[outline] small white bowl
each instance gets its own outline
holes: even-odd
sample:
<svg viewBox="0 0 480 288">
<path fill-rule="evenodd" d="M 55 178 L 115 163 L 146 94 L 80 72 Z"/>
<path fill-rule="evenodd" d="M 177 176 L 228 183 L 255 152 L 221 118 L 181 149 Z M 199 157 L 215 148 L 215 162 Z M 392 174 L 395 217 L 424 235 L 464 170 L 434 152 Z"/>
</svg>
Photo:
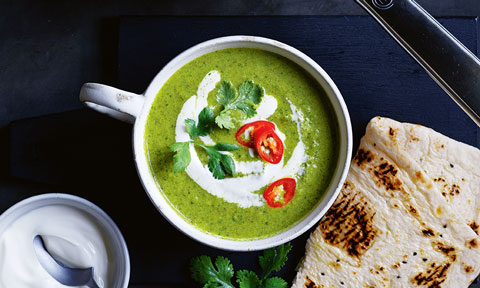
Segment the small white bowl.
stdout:
<svg viewBox="0 0 480 288">
<path fill-rule="evenodd" d="M 130 262 L 129 255 L 126 243 L 119 229 L 113 221 L 104 211 L 94 204 L 87 200 L 73 195 L 56 193 L 51 193 L 34 196 L 21 201 L 17 203 L 5 211 L 0 217 L 0 236 L 14 222 L 22 216 L 34 210 L 45 206 L 54 205 L 61 205 L 68 206 L 79 209 L 83 211 L 97 220 L 100 227 L 102 227 L 105 234 L 110 241 L 109 246 L 112 250 L 115 256 L 115 270 L 113 274 L 115 275 L 114 284 L 111 288 L 128 288 L 130 273 Z"/>
</svg>

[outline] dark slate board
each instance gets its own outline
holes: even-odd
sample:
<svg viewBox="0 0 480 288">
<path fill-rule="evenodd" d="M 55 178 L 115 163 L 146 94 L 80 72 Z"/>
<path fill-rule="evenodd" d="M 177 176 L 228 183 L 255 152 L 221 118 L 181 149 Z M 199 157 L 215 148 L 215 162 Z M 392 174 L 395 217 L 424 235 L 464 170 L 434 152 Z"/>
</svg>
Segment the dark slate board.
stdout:
<svg viewBox="0 0 480 288">
<path fill-rule="evenodd" d="M 142 92 L 161 67 L 183 50 L 202 41 L 221 36 L 237 34 L 258 35 L 276 39 L 298 48 L 318 62 L 336 82 L 346 101 L 351 115 L 356 143 L 363 134 L 367 120 L 376 115 L 388 116 L 398 120 L 423 124 L 453 138 L 472 145 L 479 145 L 479 129 L 425 73 L 370 17 L 286 17 L 127 17 L 120 20 L 118 60 L 118 87 L 138 93 Z M 86 109 L 15 122 L 10 125 L 10 174 L 17 178 L 36 182 L 35 187 L 18 188 L 24 183 L 13 183 L 16 189 L 6 189 L 0 193 L 0 212 L 14 203 L 33 194 L 48 192 L 65 192 L 85 197 L 103 208 L 120 227 L 128 243 L 131 259 L 131 287 L 197 287 L 189 277 L 188 262 L 191 257 L 203 254 L 228 256 L 238 269 L 259 269 L 256 259 L 260 252 L 242 253 L 227 252 L 207 247 L 192 240 L 176 230 L 156 211 L 143 190 L 136 174 L 131 147 L 131 126 Z M 476 51 L 477 20 L 473 18 L 441 18 L 441 22 L 471 50 Z M 294 248 L 286 267 L 280 274 L 290 281 L 294 278 L 295 266 L 303 255 L 305 242 L 308 237 L 307 233 L 293 241 Z"/>
<path fill-rule="evenodd" d="M 262 36 L 275 39 L 293 46 L 307 54 L 323 67 L 336 83 L 345 98 L 351 117 L 356 144 L 364 133 L 365 126 L 369 119 L 377 115 L 390 117 L 402 121 L 423 124 L 455 139 L 473 145 L 479 145 L 479 128 L 463 112 L 395 42 L 370 17 L 163 17 L 159 18 L 137 17 L 121 19 L 119 43 L 119 86 L 124 89 L 137 92 L 141 92 L 161 67 L 182 51 L 200 42 L 217 37 L 238 34 Z M 439 19 L 452 33 L 470 49 L 476 53 L 476 38 L 477 20 L 472 18 Z M 287 277 L 291 280 L 293 268 L 303 247 L 296 247 L 295 254 L 286 270 Z M 243 253 L 233 259 L 240 268 L 245 263 L 239 259 L 247 259 L 251 262 L 255 262 L 255 253 Z M 294 244 L 303 246 L 304 236 Z M 194 255 L 208 252 L 200 249 Z M 224 254 L 219 251 L 210 255 Z"/>
</svg>

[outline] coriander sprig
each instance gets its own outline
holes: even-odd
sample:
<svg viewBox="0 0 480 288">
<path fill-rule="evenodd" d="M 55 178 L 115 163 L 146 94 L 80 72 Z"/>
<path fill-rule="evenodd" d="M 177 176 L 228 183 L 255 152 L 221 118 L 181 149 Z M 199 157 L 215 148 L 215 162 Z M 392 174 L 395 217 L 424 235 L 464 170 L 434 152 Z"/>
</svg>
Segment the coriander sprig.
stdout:
<svg viewBox="0 0 480 288">
<path fill-rule="evenodd" d="M 174 162 L 173 171 L 176 173 L 184 171 L 191 162 L 190 145 L 192 143 L 204 149 L 209 157 L 208 167 L 215 179 L 223 179 L 228 174 L 234 176 L 236 175 L 235 163 L 233 159 L 230 155 L 221 152 L 226 152 L 238 150 L 238 146 L 234 144 L 223 143 L 221 142 L 214 145 L 205 145 L 193 140 L 195 138 L 201 136 L 205 136 L 212 132 L 214 124 L 214 114 L 212 109 L 206 106 L 200 113 L 198 117 L 198 126 L 194 119 L 185 119 L 185 128 L 187 132 L 192 140 L 184 142 L 176 142 L 170 146 L 170 151 L 175 153 L 173 158 Z"/>
<path fill-rule="evenodd" d="M 204 255 L 202 256 L 196 257 L 191 260 L 191 266 L 192 278 L 196 281 L 200 283 L 205 283 L 204 287 L 223 287 L 227 288 L 234 287 L 231 282 L 231 279 L 234 275 L 234 271 L 233 266 L 227 258 L 220 256 L 217 257 L 215 261 L 215 268 L 210 257 Z M 214 284 L 218 284 L 217 286 Z"/>
<path fill-rule="evenodd" d="M 203 148 L 207 153 L 209 157 L 208 168 L 213 174 L 214 178 L 219 179 L 225 178 L 225 174 L 227 173 L 235 177 L 236 172 L 234 160 L 230 155 L 221 153 L 218 151 L 234 151 L 240 149 L 237 145 L 225 143 L 220 142 L 212 146 L 208 145 L 204 145 L 197 142 L 193 142 L 194 144 L 199 146 Z"/>
<path fill-rule="evenodd" d="M 253 117 L 257 113 L 256 109 L 264 96 L 264 90 L 260 85 L 252 83 L 254 81 L 245 81 L 239 86 L 238 95 L 236 90 L 229 81 L 222 81 L 216 95 L 218 104 L 221 104 L 224 108 L 215 119 L 215 121 L 220 128 L 231 129 L 235 127 L 234 119 L 232 115 L 235 110 L 238 110 L 244 113 L 247 118 Z"/>
<path fill-rule="evenodd" d="M 238 146 L 233 144 L 223 143 L 221 142 L 214 145 L 206 145 L 193 141 L 189 141 L 185 142 L 176 142 L 170 146 L 170 151 L 175 152 L 174 157 L 174 173 L 181 172 L 187 168 L 191 160 L 190 149 L 190 143 L 201 147 L 206 151 L 209 158 L 207 166 L 216 179 L 223 179 L 227 173 L 235 177 L 236 172 L 234 159 L 230 155 L 219 152 L 222 151 L 233 151 L 238 150 Z"/>
<path fill-rule="evenodd" d="M 284 245 L 280 245 L 277 249 L 273 248 L 268 249 L 263 252 L 263 256 L 259 256 L 259 262 L 262 269 L 262 273 L 260 277 L 253 271 L 247 270 L 240 270 L 236 272 L 236 282 L 240 288 L 284 288 L 288 286 L 286 281 L 279 277 L 268 277 L 273 271 L 278 272 L 285 264 L 288 258 L 287 255 L 292 248 L 291 243 Z M 215 259 L 215 267 L 210 257 L 204 255 L 191 259 L 190 268 L 193 279 L 206 287 L 212 287 L 235 288 L 231 281 L 235 273 L 233 266 L 227 258 L 220 256 Z"/>
</svg>

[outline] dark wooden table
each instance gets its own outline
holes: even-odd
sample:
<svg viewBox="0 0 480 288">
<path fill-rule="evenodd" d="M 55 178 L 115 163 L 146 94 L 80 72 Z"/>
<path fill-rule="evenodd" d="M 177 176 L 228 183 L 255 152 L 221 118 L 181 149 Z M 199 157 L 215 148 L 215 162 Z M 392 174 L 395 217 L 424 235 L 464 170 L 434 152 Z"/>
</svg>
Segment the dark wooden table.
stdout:
<svg viewBox="0 0 480 288">
<path fill-rule="evenodd" d="M 92 1 L 57 3 L 1 2 L 0 35 L 0 80 L 0 212 L 23 198 L 46 192 L 65 192 L 85 197 L 102 207 L 117 222 L 129 245 L 132 262 L 131 287 L 192 287 L 188 272 L 188 259 L 200 254 L 229 256 L 237 268 L 256 269 L 256 253 L 232 253 L 209 248 L 192 241 L 174 229 L 160 216 L 143 191 L 134 168 L 130 143 L 131 126 L 82 108 L 77 99 L 82 82 L 95 81 L 118 86 L 123 89 L 141 92 L 163 64 L 184 49 L 200 41 L 227 33 L 249 32 L 274 38 L 292 44 L 319 62 L 337 83 L 351 110 L 356 142 L 361 135 L 367 120 L 374 114 L 394 117 L 399 120 L 421 123 L 471 145 L 479 145 L 479 131 L 418 66 L 370 18 L 260 17 L 250 18 L 247 26 L 238 31 L 239 23 L 247 20 L 240 17 L 216 18 L 212 21 L 223 21 L 222 30 L 205 30 L 205 18 L 134 17 L 120 18 L 120 14 L 327 14 L 361 14 L 355 3 L 331 0 L 319 4 L 302 0 L 295 5 L 282 1 L 274 3 L 247 1 L 243 5 L 227 1 L 186 5 L 186 1 L 166 2 L 156 5 L 141 0 L 136 6 L 126 1 L 102 4 Z M 477 30 L 474 18 L 441 19 L 470 49 L 477 50 Z M 434 1 L 422 1 L 442 15 L 471 15 L 480 9 L 475 1 L 446 1 L 433 8 Z M 282 275 L 289 280 L 294 276 L 294 267 L 302 255 L 307 234 L 293 242 L 295 248 Z M 443 102 L 433 107 L 417 107 L 410 98 L 419 95 L 441 98 Z M 176 37 L 169 25 L 182 25 L 191 37 Z M 150 42 L 140 31 L 164 33 Z M 160 45 L 164 49 L 153 61 L 142 56 L 152 55 Z M 398 107 L 382 108 L 381 103 L 394 101 Z M 343 31 L 349 35 L 332 34 L 324 37 L 326 32 Z M 265 29 L 255 29 L 259 22 Z M 416 108 L 426 113 L 414 113 Z M 371 42 L 367 53 L 364 47 Z M 411 112 L 397 114 L 397 110 Z M 344 37 L 352 34 L 358 37 Z"/>
</svg>

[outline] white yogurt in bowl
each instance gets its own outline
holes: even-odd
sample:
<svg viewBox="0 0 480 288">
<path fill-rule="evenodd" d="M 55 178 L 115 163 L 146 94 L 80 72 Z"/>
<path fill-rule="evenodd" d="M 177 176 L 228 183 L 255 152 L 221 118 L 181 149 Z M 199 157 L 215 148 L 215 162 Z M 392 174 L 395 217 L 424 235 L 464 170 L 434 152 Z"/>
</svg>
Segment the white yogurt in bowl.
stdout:
<svg viewBox="0 0 480 288">
<path fill-rule="evenodd" d="M 21 288 L 42 287 L 62 288 L 67 287 L 55 281 L 43 268 L 37 260 L 33 246 L 33 238 L 37 235 L 41 235 L 48 251 L 58 260 L 70 267 L 79 268 L 85 268 L 94 267 L 94 278 L 100 288 L 123 288 L 128 286 L 130 268 L 128 251 L 124 240 L 118 228 L 107 214 L 92 203 L 86 200 L 75 196 L 64 194 L 45 194 L 26 199 L 11 207 L 0 216 L 0 288 L 9 287 Z"/>
</svg>

